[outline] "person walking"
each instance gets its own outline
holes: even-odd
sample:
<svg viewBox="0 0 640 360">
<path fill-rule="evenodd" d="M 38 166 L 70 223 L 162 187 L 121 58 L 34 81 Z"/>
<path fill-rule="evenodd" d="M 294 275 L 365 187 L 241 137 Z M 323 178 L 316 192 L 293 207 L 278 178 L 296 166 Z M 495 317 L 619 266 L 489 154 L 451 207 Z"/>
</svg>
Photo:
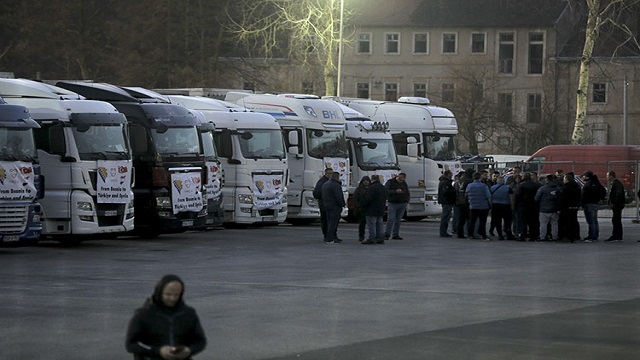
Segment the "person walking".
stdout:
<svg viewBox="0 0 640 360">
<path fill-rule="evenodd" d="M 491 196 L 489 188 L 486 184 L 481 181 L 483 175 L 479 172 L 475 172 L 473 175 L 473 182 L 468 185 L 466 189 L 466 193 L 469 204 L 470 214 L 470 219 L 467 230 L 469 234 L 474 234 L 475 223 L 479 221 L 478 233 L 481 237 L 471 236 L 475 239 L 481 239 L 486 242 L 490 240 L 486 233 L 486 223 L 489 212 L 491 208 Z"/>
<path fill-rule="evenodd" d="M 388 192 L 385 186 L 381 183 L 378 175 L 371 175 L 371 184 L 367 189 L 364 201 L 363 212 L 366 218 L 367 227 L 369 232 L 369 236 L 367 240 L 362 242 L 362 244 L 384 244 L 384 229 L 383 216 L 384 216 Z"/>
<path fill-rule="evenodd" d="M 623 241 L 622 211 L 625 205 L 625 192 L 623 184 L 616 177 L 616 173 L 610 170 L 607 174 L 610 187 L 608 202 L 609 207 L 612 209 L 612 218 L 611 222 L 613 227 L 612 234 L 605 242 L 619 241 Z"/>
<path fill-rule="evenodd" d="M 397 176 L 387 181 L 385 187 L 388 192 L 387 222 L 385 232 L 385 240 L 391 238 L 396 240 L 400 240 L 404 239 L 400 235 L 400 225 L 408 203 L 410 199 L 410 195 L 407 183 L 406 182 L 406 173 L 399 173 Z"/>
<path fill-rule="evenodd" d="M 560 189 L 558 201 L 559 216 L 558 219 L 558 236 L 561 242 L 570 242 L 572 243 L 580 240 L 580 226 L 577 218 L 577 214 L 581 204 L 581 190 L 580 186 L 575 180 L 575 176 L 573 172 L 569 172 L 564 175 L 563 184 Z"/>
<path fill-rule="evenodd" d="M 340 180 L 340 174 L 337 172 L 331 172 L 331 179 L 322 185 L 322 198 L 327 220 L 326 238 L 325 243 L 339 243 L 343 241 L 337 237 L 337 232 L 338 225 L 341 218 L 341 213 L 346 204 L 344 198 L 342 188 L 342 184 Z"/>
<path fill-rule="evenodd" d="M 540 241 L 548 240 L 553 241 L 558 241 L 558 201 L 559 191 L 558 184 L 554 175 L 550 174 L 545 177 L 545 185 L 539 188 L 535 196 L 536 203 L 539 207 L 539 227 Z M 550 224 L 550 234 L 548 231 L 548 227 Z"/>
<path fill-rule="evenodd" d="M 582 179 L 585 183 L 582 189 L 582 194 L 581 203 L 583 208 L 586 221 L 588 225 L 588 236 L 584 238 L 584 243 L 597 242 L 599 237 L 598 211 L 600 206 L 600 201 L 606 199 L 606 189 L 603 187 L 598 178 L 592 171 L 587 171 L 582 175 Z"/>
<path fill-rule="evenodd" d="M 177 360 L 190 359 L 205 349 L 207 341 L 198 316 L 195 309 L 185 304 L 183 297 L 185 288 L 184 283 L 178 276 L 171 274 L 162 277 L 156 285 L 152 296 L 146 300 L 143 306 L 136 310 L 128 325 L 125 346 L 128 352 L 134 354 L 134 360 L 151 360 L 156 359 Z"/>
<path fill-rule="evenodd" d="M 452 170 L 445 170 L 440 179 L 438 190 L 438 202 L 442 207 L 442 212 L 440 222 L 440 237 L 452 237 L 448 232 L 448 228 L 452 212 L 456 204 L 456 191 L 453 185 L 452 178 Z"/>
<path fill-rule="evenodd" d="M 497 232 L 500 240 L 505 240 L 503 233 L 503 229 L 506 234 L 506 239 L 511 240 L 515 240 L 511 230 L 511 225 L 512 213 L 515 201 L 513 191 L 510 184 L 505 184 L 504 176 L 499 176 L 496 181 L 496 184 L 490 188 L 492 208 L 491 209 L 491 223 Z M 513 183 L 513 177 L 509 177 L 509 181 Z"/>
<path fill-rule="evenodd" d="M 322 194 L 322 188 L 325 183 L 329 181 L 333 172 L 332 168 L 326 168 L 324 171 L 324 175 L 317 181 L 312 194 L 315 200 L 316 199 L 318 207 L 320 212 L 321 228 L 323 234 L 323 238 L 326 243 L 327 239 L 327 217 L 323 203 Z"/>
<path fill-rule="evenodd" d="M 355 210 L 354 209 L 355 216 L 358 222 L 358 234 L 360 243 L 365 240 L 366 217 L 364 213 L 365 197 L 367 189 L 371 182 L 371 179 L 365 175 L 361 179 L 357 187 L 354 192 Z"/>
</svg>

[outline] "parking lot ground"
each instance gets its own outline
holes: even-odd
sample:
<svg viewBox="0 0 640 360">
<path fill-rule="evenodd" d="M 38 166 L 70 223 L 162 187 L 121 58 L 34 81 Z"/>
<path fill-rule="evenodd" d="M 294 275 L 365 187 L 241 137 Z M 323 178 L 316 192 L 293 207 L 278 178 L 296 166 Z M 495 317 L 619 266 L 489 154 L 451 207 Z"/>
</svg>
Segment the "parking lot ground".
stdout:
<svg viewBox="0 0 640 360">
<path fill-rule="evenodd" d="M 186 302 L 197 309 L 208 337 L 208 348 L 195 358 L 199 359 L 637 359 L 640 348 L 640 278 L 637 274 L 640 263 L 640 225 L 625 221 L 625 241 L 620 243 L 526 243 L 507 241 L 482 242 L 464 239 L 438 237 L 438 221 L 404 222 L 400 234 L 406 239 L 368 246 L 358 244 L 356 225 L 340 224 L 339 236 L 345 240 L 342 244 L 323 244 L 318 226 L 287 226 L 225 230 L 168 235 L 150 241 L 132 238 L 83 242 L 79 247 L 64 247 L 47 241 L 33 248 L 0 249 L 3 309 L 0 313 L 0 359 L 110 359 L 130 358 L 123 345 L 128 318 L 151 292 L 156 281 L 165 273 L 177 273 L 186 281 Z M 601 239 L 610 235 L 608 219 L 601 219 Z"/>
</svg>

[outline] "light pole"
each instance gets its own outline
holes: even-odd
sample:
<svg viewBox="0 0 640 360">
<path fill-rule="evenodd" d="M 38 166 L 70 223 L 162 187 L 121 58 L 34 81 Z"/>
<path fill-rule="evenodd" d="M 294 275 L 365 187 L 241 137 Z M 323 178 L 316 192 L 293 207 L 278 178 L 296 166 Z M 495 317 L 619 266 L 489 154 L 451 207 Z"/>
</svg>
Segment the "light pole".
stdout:
<svg viewBox="0 0 640 360">
<path fill-rule="evenodd" d="M 343 40 L 343 31 L 344 9 L 344 0 L 340 0 L 340 14 L 339 37 L 338 60 L 337 70 L 337 74 L 336 95 L 339 97 L 341 94 L 341 89 L 342 83 L 341 78 L 342 62 Z"/>
</svg>

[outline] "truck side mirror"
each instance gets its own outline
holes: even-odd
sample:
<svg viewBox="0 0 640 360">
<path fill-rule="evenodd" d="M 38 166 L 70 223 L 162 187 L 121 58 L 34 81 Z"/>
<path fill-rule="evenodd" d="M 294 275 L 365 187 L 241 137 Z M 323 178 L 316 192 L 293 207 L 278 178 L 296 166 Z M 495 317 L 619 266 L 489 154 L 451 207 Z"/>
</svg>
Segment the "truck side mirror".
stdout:
<svg viewBox="0 0 640 360">
<path fill-rule="evenodd" d="M 407 145 L 407 155 L 411 157 L 418 157 L 418 148 L 419 144 L 415 143 L 412 143 Z"/>
<path fill-rule="evenodd" d="M 299 150 L 298 146 L 290 146 L 288 149 L 288 153 L 294 155 L 295 155 L 299 154 Z"/>
<path fill-rule="evenodd" d="M 298 134 L 297 131 L 293 130 L 295 131 L 289 131 L 288 134 L 288 141 L 290 145 L 290 147 L 298 146 L 299 144 Z"/>
</svg>

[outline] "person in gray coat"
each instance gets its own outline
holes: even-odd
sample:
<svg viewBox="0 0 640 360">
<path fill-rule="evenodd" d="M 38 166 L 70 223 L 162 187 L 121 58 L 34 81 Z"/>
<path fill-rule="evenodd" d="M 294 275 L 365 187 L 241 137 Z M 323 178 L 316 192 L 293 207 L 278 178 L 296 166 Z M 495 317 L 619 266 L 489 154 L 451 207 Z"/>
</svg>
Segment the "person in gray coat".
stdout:
<svg viewBox="0 0 640 360">
<path fill-rule="evenodd" d="M 550 174 L 545 177 L 545 185 L 539 188 L 534 198 L 539 207 L 540 240 L 549 239 L 552 241 L 558 241 L 558 202 L 560 189 L 559 188 L 554 175 Z M 551 234 L 548 234 L 548 225 L 551 224 Z"/>
</svg>

